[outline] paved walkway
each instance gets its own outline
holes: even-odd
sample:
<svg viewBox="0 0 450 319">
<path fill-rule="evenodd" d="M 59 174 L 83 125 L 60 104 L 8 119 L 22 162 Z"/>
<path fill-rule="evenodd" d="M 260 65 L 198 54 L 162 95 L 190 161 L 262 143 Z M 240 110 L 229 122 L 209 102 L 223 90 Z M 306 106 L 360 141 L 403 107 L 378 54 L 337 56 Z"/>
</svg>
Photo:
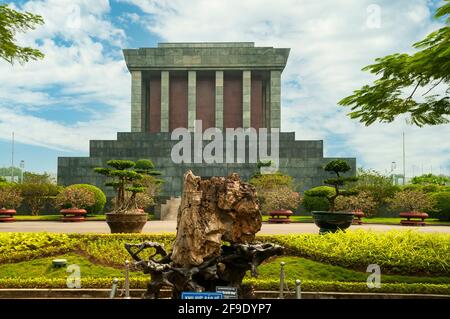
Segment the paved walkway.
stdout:
<svg viewBox="0 0 450 319">
<path fill-rule="evenodd" d="M 0 232 L 45 232 L 72 233 L 109 233 L 109 229 L 105 221 L 92 221 L 80 223 L 44 222 L 35 222 L 0 223 Z M 318 228 L 312 223 L 273 224 L 264 223 L 259 234 L 278 234 L 301 233 L 318 233 Z M 415 229 L 423 232 L 434 233 L 432 232 L 450 233 L 450 226 L 436 226 L 414 227 L 391 225 L 373 225 L 352 225 L 351 230 L 362 229 L 378 231 L 386 231 L 394 229 L 404 230 L 409 229 Z M 176 221 L 149 221 L 142 232 L 146 233 L 176 232 Z"/>
</svg>

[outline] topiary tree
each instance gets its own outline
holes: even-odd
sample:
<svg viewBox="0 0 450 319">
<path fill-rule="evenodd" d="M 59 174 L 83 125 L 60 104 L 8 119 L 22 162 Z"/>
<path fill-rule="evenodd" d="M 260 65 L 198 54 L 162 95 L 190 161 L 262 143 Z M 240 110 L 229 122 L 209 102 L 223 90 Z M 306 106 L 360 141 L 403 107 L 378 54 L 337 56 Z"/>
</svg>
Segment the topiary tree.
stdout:
<svg viewBox="0 0 450 319">
<path fill-rule="evenodd" d="M 263 212 L 269 212 L 277 210 L 296 210 L 300 203 L 300 194 L 294 191 L 290 188 L 286 186 L 281 186 L 277 188 L 269 191 L 265 191 L 262 195 L 264 200 L 261 204 L 261 208 Z"/>
<path fill-rule="evenodd" d="M 37 216 L 44 207 L 49 200 L 53 199 L 57 196 L 61 189 L 61 187 L 51 183 L 36 183 L 26 182 L 17 185 L 24 199 L 24 202 L 30 207 L 32 215 Z"/>
<path fill-rule="evenodd" d="M 56 197 L 55 202 L 56 206 L 61 208 L 84 209 L 95 204 L 95 196 L 93 192 L 85 188 L 67 187 L 59 193 Z"/>
<path fill-rule="evenodd" d="M 266 213 L 274 210 L 287 209 L 295 210 L 298 206 L 300 202 L 300 195 L 294 189 L 293 177 L 277 172 L 272 174 L 256 174 L 250 179 L 249 183 L 256 187 L 257 194 L 263 213 Z"/>
<path fill-rule="evenodd" d="M 103 191 L 99 188 L 93 185 L 87 184 L 74 184 L 67 187 L 65 188 L 74 189 L 85 189 L 93 193 L 94 197 L 94 203 L 91 205 L 82 208 L 86 209 L 87 213 L 90 214 L 98 214 L 102 212 L 106 203 L 106 197 Z"/>
<path fill-rule="evenodd" d="M 343 188 L 347 183 L 351 182 L 355 182 L 359 179 L 353 176 L 347 177 L 341 176 L 345 173 L 351 170 L 350 166 L 346 161 L 342 160 L 333 160 L 325 166 L 324 170 L 331 173 L 333 173 L 337 176 L 335 177 L 324 180 L 324 184 L 334 187 L 335 193 L 327 198 L 330 204 L 330 210 L 334 212 L 335 210 L 335 202 L 337 197 L 342 196 L 348 196 L 357 194 L 356 191 L 347 190 Z"/>
<path fill-rule="evenodd" d="M 364 192 L 359 192 L 358 194 L 349 196 L 340 196 L 336 198 L 335 207 L 338 211 L 351 211 L 355 212 L 357 211 L 364 212 L 368 216 L 372 216 L 375 208 L 376 208 L 377 204 L 373 197 L 372 197 L 370 193 Z"/>
<path fill-rule="evenodd" d="M 302 200 L 302 204 L 305 209 L 309 212 L 314 211 L 328 211 L 330 208 L 330 203 L 328 197 L 335 196 L 335 188 L 328 186 L 318 186 L 305 191 Z"/>
<path fill-rule="evenodd" d="M 134 211 L 138 209 L 136 198 L 136 194 L 145 192 L 146 188 L 142 185 L 141 181 L 145 175 L 161 175 L 158 171 L 154 170 L 154 166 L 151 160 L 139 160 L 135 162 L 128 160 L 111 160 L 107 162 L 108 167 L 103 167 L 95 168 L 94 171 L 105 176 L 110 180 L 104 185 L 113 187 L 116 192 L 114 212 L 119 213 L 125 213 L 129 211 Z M 132 195 L 126 196 L 128 191 Z"/>
<path fill-rule="evenodd" d="M 427 194 L 421 191 L 415 190 L 403 190 L 403 191 L 396 193 L 394 197 L 389 200 L 389 205 L 392 210 L 402 210 L 410 212 L 418 212 L 429 211 L 433 210 L 435 203 L 433 199 Z"/>
<path fill-rule="evenodd" d="M 5 184 L 7 185 L 2 185 L 0 188 L 0 209 L 15 209 L 20 206 L 21 202 L 22 202 L 23 198 L 21 195 L 20 191 L 15 185 L 11 185 Z"/>
</svg>

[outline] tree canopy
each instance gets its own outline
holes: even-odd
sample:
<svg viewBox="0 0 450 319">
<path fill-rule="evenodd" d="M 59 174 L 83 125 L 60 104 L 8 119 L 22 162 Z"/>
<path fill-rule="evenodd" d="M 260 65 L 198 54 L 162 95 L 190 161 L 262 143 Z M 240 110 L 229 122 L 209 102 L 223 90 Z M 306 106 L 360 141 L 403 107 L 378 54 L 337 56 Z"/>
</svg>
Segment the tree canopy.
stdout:
<svg viewBox="0 0 450 319">
<path fill-rule="evenodd" d="M 10 8 L 5 4 L 0 4 L 0 58 L 1 58 L 12 64 L 16 61 L 22 64 L 31 60 L 43 59 L 44 54 L 38 50 L 30 47 L 23 47 L 16 44 L 15 36 L 17 32 L 24 32 L 35 29 L 37 25 L 42 25 L 44 21 L 42 17 L 28 12 L 19 12 Z"/>
<path fill-rule="evenodd" d="M 445 0 L 445 4 L 436 11 L 435 18 L 445 18 L 445 26 L 430 34 L 423 40 L 414 44 L 413 47 L 418 50 L 414 54 L 398 53 L 376 59 L 376 63 L 363 68 L 363 71 L 368 71 L 380 77 L 371 85 L 366 85 L 340 101 L 339 105 L 351 107 L 350 118 L 359 120 L 368 126 L 376 122 L 391 122 L 402 113 L 409 116 L 409 122 L 418 126 L 443 124 L 449 122 L 450 106 L 450 0 Z"/>
</svg>

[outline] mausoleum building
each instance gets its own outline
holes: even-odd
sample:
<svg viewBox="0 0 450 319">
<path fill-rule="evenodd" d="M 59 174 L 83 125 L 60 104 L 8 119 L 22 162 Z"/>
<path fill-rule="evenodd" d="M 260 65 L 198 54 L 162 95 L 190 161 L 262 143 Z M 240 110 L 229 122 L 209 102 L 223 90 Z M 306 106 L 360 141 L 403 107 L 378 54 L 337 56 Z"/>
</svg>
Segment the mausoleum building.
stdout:
<svg viewBox="0 0 450 319">
<path fill-rule="evenodd" d="M 258 47 L 250 42 L 220 43 L 208 42 L 204 43 L 159 43 L 156 48 L 123 49 L 126 63 L 131 75 L 131 132 L 118 132 L 116 140 L 90 140 L 90 157 L 58 157 L 58 184 L 65 185 L 80 183 L 90 183 L 102 188 L 111 196 L 111 190 L 105 190 L 103 177 L 93 172 L 93 167 L 104 166 L 109 159 L 127 159 L 134 160 L 145 158 L 152 160 L 164 179 L 163 198 L 181 196 L 183 175 L 189 168 L 197 175 L 206 177 L 227 175 L 237 171 L 245 180 L 257 171 L 256 164 L 249 161 L 248 153 L 254 146 L 249 141 L 245 144 L 246 158 L 244 163 L 208 163 L 204 162 L 174 163 L 171 157 L 172 147 L 180 141 L 171 139 L 171 132 L 178 128 L 185 128 L 193 134 L 196 129 L 196 120 L 202 120 L 202 131 L 213 127 L 223 130 L 230 128 L 257 129 L 265 128 L 270 132 L 281 130 L 279 134 L 279 170 L 293 176 L 301 189 L 321 185 L 324 177 L 323 165 L 334 158 L 323 158 L 323 140 L 295 140 L 295 132 L 282 132 L 281 121 L 281 77 L 291 49 L 286 48 Z M 352 166 L 354 175 L 356 163 L 355 158 L 345 158 Z M 205 139 L 201 145 L 207 145 L 211 140 Z"/>
</svg>

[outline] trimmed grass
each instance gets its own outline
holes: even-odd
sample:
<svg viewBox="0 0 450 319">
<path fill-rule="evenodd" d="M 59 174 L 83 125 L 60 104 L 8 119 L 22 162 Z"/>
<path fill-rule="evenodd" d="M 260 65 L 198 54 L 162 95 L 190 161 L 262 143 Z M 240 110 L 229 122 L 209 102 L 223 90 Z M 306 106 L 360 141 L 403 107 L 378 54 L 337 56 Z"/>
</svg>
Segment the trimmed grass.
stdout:
<svg viewBox="0 0 450 319">
<path fill-rule="evenodd" d="M 285 261 L 286 279 L 291 290 L 295 279 L 302 280 L 304 291 L 323 291 L 372 292 L 367 288 L 366 281 L 370 273 L 365 272 L 368 264 L 378 264 L 381 268 L 381 278 L 382 288 L 379 292 L 450 294 L 450 234 L 430 234 L 404 230 L 381 233 L 361 230 L 322 235 L 312 234 L 288 235 L 258 235 L 257 240 L 277 243 L 285 247 L 287 256 L 273 258 L 259 267 L 259 277 L 255 279 L 248 276 L 244 279 L 246 283 L 254 283 L 256 289 L 278 289 L 280 261 Z M 174 234 L 66 234 L 44 233 L 0 233 L 0 288 L 64 288 L 67 277 L 66 268 L 52 268 L 51 261 L 57 258 L 68 259 L 68 264 L 78 264 L 81 269 L 82 286 L 86 288 L 109 288 L 113 277 L 119 278 L 122 283 L 124 276 L 124 261 L 131 258 L 124 248 L 124 242 L 138 243 L 145 241 L 152 241 L 163 243 L 168 251 L 174 239 Z M 150 277 L 135 269 L 130 275 L 132 287 L 144 288 Z M 149 249 L 147 256 L 153 252 Z"/>
<path fill-rule="evenodd" d="M 67 265 L 75 264 L 80 266 L 81 276 L 98 278 L 105 277 L 117 277 L 124 276 L 124 272 L 114 268 L 101 265 L 93 264 L 86 258 L 74 253 L 70 253 L 54 257 L 49 257 L 9 264 L 0 265 L 0 278 L 19 278 L 24 279 L 40 277 L 51 278 L 65 278 L 69 275 L 66 271 L 67 267 L 55 268 L 52 267 L 52 259 L 67 259 Z"/>
<path fill-rule="evenodd" d="M 67 265 L 75 264 L 79 266 L 81 277 L 98 278 L 111 278 L 115 277 L 120 278 L 124 277 L 124 270 L 110 267 L 101 263 L 95 263 L 84 257 L 75 253 L 69 253 L 58 256 L 42 258 L 29 261 L 0 265 L 0 279 L 11 278 L 30 279 L 34 278 L 63 279 L 69 275 L 66 271 L 67 267 L 56 268 L 52 267 L 52 259 L 67 259 Z M 365 282 L 370 273 L 359 272 L 341 267 L 322 263 L 295 256 L 284 256 L 275 258 L 263 264 L 258 268 L 259 274 L 258 279 L 269 281 L 275 281 L 279 280 L 280 265 L 281 261 L 285 262 L 285 273 L 287 281 L 293 281 L 297 279 L 312 281 L 333 282 Z M 385 275 L 382 274 L 381 283 L 406 283 L 410 284 L 415 283 L 450 284 L 450 277 L 440 276 L 440 277 Z M 132 269 L 130 277 L 147 278 L 141 271 Z M 251 278 L 248 273 L 247 278 Z"/>
<path fill-rule="evenodd" d="M 294 281 L 298 279 L 302 280 L 321 281 L 358 282 L 366 282 L 367 278 L 371 273 L 361 272 L 342 267 L 318 262 L 304 258 L 291 256 L 282 256 L 274 259 L 261 265 L 258 269 L 260 278 L 269 280 L 279 278 L 280 268 L 280 262 L 285 262 L 285 279 Z M 391 275 L 383 275 L 383 270 L 381 267 L 381 282 L 390 283 L 422 283 L 445 284 L 450 284 L 450 276 L 445 276 L 432 277 L 426 276 L 413 276 Z"/>
</svg>

